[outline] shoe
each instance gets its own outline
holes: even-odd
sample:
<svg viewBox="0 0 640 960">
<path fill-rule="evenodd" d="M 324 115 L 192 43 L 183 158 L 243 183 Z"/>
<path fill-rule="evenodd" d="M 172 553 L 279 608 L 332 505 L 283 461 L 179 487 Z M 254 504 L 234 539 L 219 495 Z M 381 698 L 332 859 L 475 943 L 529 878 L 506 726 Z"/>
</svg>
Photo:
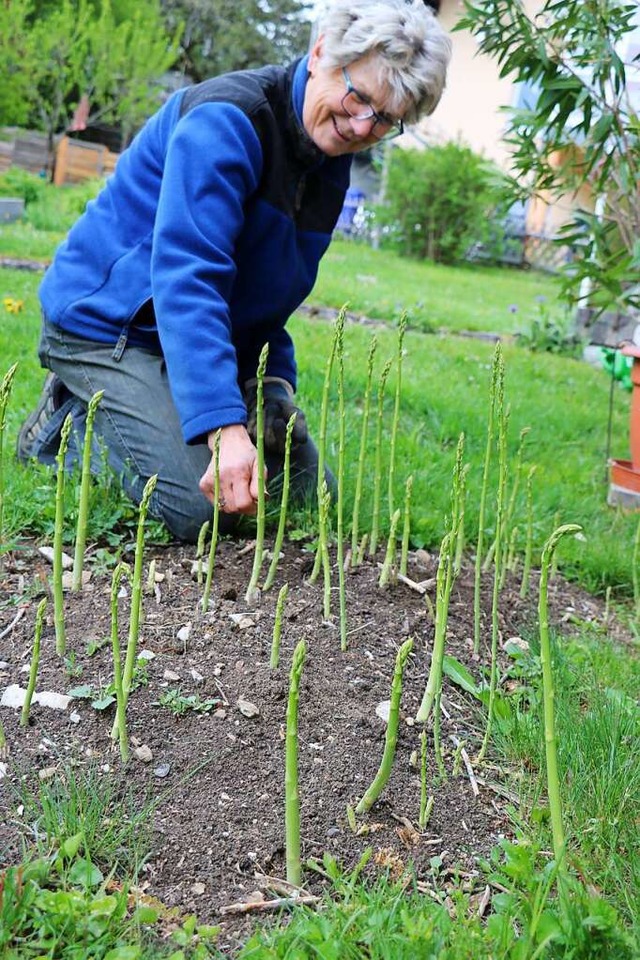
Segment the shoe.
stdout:
<svg viewBox="0 0 640 960">
<path fill-rule="evenodd" d="M 38 403 L 34 411 L 27 417 L 19 431 L 16 447 L 16 457 L 25 464 L 31 457 L 35 441 L 45 426 L 62 403 L 66 389 L 59 377 L 50 371 L 46 377 Z"/>
</svg>

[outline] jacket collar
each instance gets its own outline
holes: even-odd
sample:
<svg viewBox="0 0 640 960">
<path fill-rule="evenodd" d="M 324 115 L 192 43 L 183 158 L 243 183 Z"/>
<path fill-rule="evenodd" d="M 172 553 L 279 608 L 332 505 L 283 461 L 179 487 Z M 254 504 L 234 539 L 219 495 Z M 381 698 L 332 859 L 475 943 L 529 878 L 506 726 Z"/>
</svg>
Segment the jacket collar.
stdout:
<svg viewBox="0 0 640 960">
<path fill-rule="evenodd" d="M 292 63 L 287 70 L 287 77 L 289 90 L 288 117 L 288 127 L 294 153 L 297 159 L 306 166 L 312 167 L 320 164 L 327 159 L 326 155 L 319 149 L 305 131 L 302 122 L 304 99 L 308 75 L 308 55 Z"/>
</svg>

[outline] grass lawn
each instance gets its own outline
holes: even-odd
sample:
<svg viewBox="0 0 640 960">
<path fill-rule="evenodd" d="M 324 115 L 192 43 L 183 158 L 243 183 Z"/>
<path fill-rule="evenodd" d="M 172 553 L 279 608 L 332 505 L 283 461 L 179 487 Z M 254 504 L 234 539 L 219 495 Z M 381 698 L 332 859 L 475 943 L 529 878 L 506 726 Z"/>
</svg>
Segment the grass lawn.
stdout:
<svg viewBox="0 0 640 960">
<path fill-rule="evenodd" d="M 350 309 L 373 318 L 388 320 L 397 319 L 403 310 L 409 311 L 412 325 L 424 330 L 462 330 L 491 331 L 504 334 L 526 329 L 539 312 L 542 304 L 561 315 L 563 311 L 557 300 L 557 281 L 550 275 L 536 271 L 469 265 L 450 267 L 409 260 L 389 251 L 377 250 L 358 242 L 336 239 L 323 260 L 311 301 L 326 306 L 338 306 L 348 300 Z"/>
<path fill-rule="evenodd" d="M 640 892 L 638 741 L 640 718 L 636 701 L 640 680 L 636 648 L 617 649 L 603 628 L 578 621 L 573 639 L 554 638 L 554 666 L 563 796 L 573 872 L 565 901 L 552 895 L 544 772 L 544 735 L 541 722 L 540 665 L 534 629 L 530 638 L 533 657 L 507 677 L 513 713 L 495 726 L 494 749 L 500 766 L 512 772 L 513 818 L 520 842 L 499 845 L 485 871 L 505 894 L 485 921 L 460 884 L 444 885 L 441 903 L 387 881 L 367 886 L 328 860 L 324 865 L 330 886 L 325 908 L 312 914 L 299 909 L 287 926 L 269 922 L 238 954 L 243 958 L 443 958 L 453 960 L 501 958 L 632 959 L 640 949 L 637 899 Z M 479 495 L 485 450 L 492 343 L 455 334 L 462 329 L 512 333 L 537 314 L 541 296 L 555 310 L 556 283 L 547 275 L 480 267 L 445 268 L 411 262 L 356 244 L 337 240 L 326 259 L 310 303 L 336 308 L 348 301 L 351 309 L 386 322 L 373 327 L 351 324 L 345 334 L 345 391 L 347 427 L 346 512 L 348 534 L 362 421 L 367 355 L 373 333 L 378 338 L 374 387 L 385 360 L 397 356 L 396 318 L 407 308 L 411 326 L 404 343 L 402 393 L 395 465 L 395 503 L 401 504 L 406 478 L 413 475 L 412 538 L 415 545 L 436 549 L 446 528 L 455 451 L 460 433 L 465 433 L 465 461 L 469 464 L 466 527 L 471 552 L 477 534 Z M 630 622 L 633 593 L 633 547 L 639 516 L 608 507 L 605 456 L 609 395 L 607 375 L 569 357 L 538 353 L 505 343 L 509 486 L 512 490 L 520 432 L 529 427 L 513 521 L 521 532 L 518 553 L 524 550 L 526 472 L 533 465 L 533 563 L 557 522 L 581 524 L 584 537 L 562 541 L 559 569 L 593 592 L 608 595 Z M 217 956 L 212 934 L 187 920 L 168 944 L 148 946 L 148 930 L 158 913 L 127 915 L 125 897 L 115 892 L 108 904 L 73 882 L 77 852 L 63 853 L 27 868 L 30 883 L 8 879 L 17 884 L 13 898 L 0 893 L 0 956 L 19 957 L 2 933 L 44 916 L 42 930 L 65 948 L 55 956 L 79 956 L 88 913 L 100 916 L 104 960 L 136 960 L 160 956 L 200 959 Z M 8 411 L 4 451 L 4 551 L 13 549 L 23 535 L 51 538 L 54 480 L 43 468 L 19 466 L 10 455 L 21 420 L 36 400 L 43 379 L 36 355 L 39 325 L 38 274 L 6 269 L 0 271 L 0 352 L 3 367 L 19 363 Z M 290 321 L 299 363 L 299 399 L 313 432 L 317 433 L 325 363 L 332 335 L 331 324 L 299 315 Z M 135 513 L 106 478 L 94 490 L 89 536 L 111 547 L 130 535 Z M 0 251 L 37 259 L 51 252 L 55 237 L 44 230 L 0 228 Z M 630 396 L 617 388 L 613 392 L 612 455 L 628 456 Z M 383 530 L 388 530 L 386 491 L 396 374 L 392 369 L 383 404 Z M 374 416 L 370 425 L 360 529 L 370 528 L 372 501 Z M 140 840 L 141 823 L 125 805 L 120 812 L 126 828 L 114 841 L 113 859 Z M 102 843 L 101 824 L 116 822 L 122 798 L 104 798 L 105 805 L 91 808 L 96 838 Z M 62 811 L 47 822 L 47 839 L 54 852 L 71 840 L 60 827 Z M 338 417 L 329 416 L 328 458 L 337 464 Z M 69 805 L 97 791 L 80 777 L 69 792 Z M 495 462 L 488 501 L 487 538 L 494 536 Z M 313 514 L 297 513 L 291 526 L 309 532 L 315 525 Z M 52 889 L 67 906 L 41 912 Z M 1 304 L 4 297 L 23 301 L 22 311 L 10 314 Z"/>
</svg>

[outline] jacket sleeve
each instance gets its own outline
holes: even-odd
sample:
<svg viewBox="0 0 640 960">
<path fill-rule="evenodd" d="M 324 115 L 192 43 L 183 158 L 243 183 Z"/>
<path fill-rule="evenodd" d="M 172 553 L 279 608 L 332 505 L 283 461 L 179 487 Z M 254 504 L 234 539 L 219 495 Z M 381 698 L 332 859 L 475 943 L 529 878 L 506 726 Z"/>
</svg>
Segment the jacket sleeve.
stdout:
<svg viewBox="0 0 640 960">
<path fill-rule="evenodd" d="M 172 391 L 186 442 L 196 442 L 213 429 L 235 423 L 246 423 L 246 410 L 239 387 L 236 352 L 232 342 L 229 304 L 235 276 L 234 247 L 244 223 L 244 203 L 257 187 L 262 171 L 261 143 L 248 117 L 237 107 L 220 101 L 197 106 L 178 121 L 168 145 L 154 230 L 151 269 L 154 306 Z"/>
</svg>

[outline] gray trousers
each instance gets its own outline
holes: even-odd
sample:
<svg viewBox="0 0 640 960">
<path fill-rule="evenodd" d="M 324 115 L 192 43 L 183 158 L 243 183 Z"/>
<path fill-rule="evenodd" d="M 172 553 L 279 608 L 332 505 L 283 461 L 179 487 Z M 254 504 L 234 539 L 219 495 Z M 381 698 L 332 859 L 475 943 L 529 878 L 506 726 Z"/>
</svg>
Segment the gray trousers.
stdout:
<svg viewBox="0 0 640 960">
<path fill-rule="evenodd" d="M 87 403 L 97 391 L 104 390 L 104 396 L 97 410 L 94 431 L 96 470 L 104 458 L 121 479 L 125 493 L 139 504 L 146 481 L 156 473 L 158 480 L 149 508 L 150 514 L 162 520 L 177 539 L 195 542 L 202 524 L 212 517 L 213 507 L 199 490 L 198 482 L 212 459 L 206 443 L 187 445 L 183 440 L 180 422 L 172 399 L 164 357 L 134 346 L 127 346 L 118 358 L 113 346 L 79 338 L 44 320 L 39 350 L 41 364 L 55 373 L 68 389 L 68 396 L 42 431 L 33 447 L 33 455 L 45 463 L 52 463 L 58 448 L 61 425 L 69 412 L 75 424 L 69 450 L 69 464 L 79 460 L 83 439 Z M 314 498 L 317 482 L 318 453 L 315 445 L 309 437 L 307 442 L 293 448 L 291 454 L 291 499 Z M 266 455 L 270 486 L 282 471 L 281 458 Z M 233 533 L 238 517 L 220 514 L 220 528 L 222 533 Z M 333 477 L 327 472 L 329 487 L 334 485 Z"/>
</svg>

